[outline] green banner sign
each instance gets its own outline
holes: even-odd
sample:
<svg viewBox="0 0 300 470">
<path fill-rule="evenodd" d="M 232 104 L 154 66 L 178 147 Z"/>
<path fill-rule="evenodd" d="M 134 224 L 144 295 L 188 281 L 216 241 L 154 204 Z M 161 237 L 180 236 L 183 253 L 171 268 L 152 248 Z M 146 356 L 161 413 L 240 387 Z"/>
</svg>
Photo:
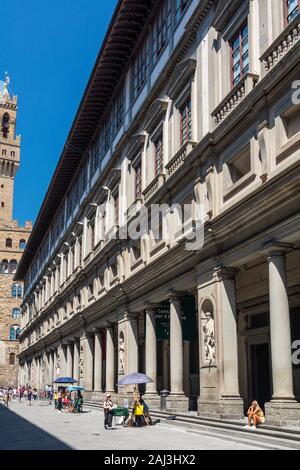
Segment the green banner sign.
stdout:
<svg viewBox="0 0 300 470">
<path fill-rule="evenodd" d="M 194 297 L 187 297 L 181 300 L 182 327 L 183 337 L 183 341 L 195 341 L 197 337 L 196 311 L 195 306 L 195 301 Z M 156 313 L 156 332 L 158 340 L 169 340 L 170 336 L 170 302 L 162 302 L 158 307 Z"/>
</svg>

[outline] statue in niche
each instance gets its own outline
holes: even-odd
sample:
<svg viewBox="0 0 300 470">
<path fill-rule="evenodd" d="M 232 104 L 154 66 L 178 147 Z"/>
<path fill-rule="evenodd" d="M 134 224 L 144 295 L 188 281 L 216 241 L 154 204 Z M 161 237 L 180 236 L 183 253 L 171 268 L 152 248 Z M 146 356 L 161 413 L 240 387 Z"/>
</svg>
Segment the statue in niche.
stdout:
<svg viewBox="0 0 300 470">
<path fill-rule="evenodd" d="M 124 335 L 122 331 L 119 338 L 119 353 L 120 369 L 120 373 L 124 373 L 125 369 L 125 346 Z"/>
<path fill-rule="evenodd" d="M 79 366 L 80 376 L 82 376 L 84 371 L 84 365 L 83 358 L 81 357 L 79 362 Z"/>
<path fill-rule="evenodd" d="M 59 353 L 57 357 L 57 362 L 56 369 L 57 377 L 59 377 L 60 371 L 60 360 Z"/>
<path fill-rule="evenodd" d="M 208 311 L 207 310 L 204 314 L 203 323 L 203 328 L 202 328 L 204 335 L 204 339 L 205 357 L 207 363 L 208 361 L 211 365 L 215 360 L 215 327 L 214 318 L 212 312 Z"/>
</svg>

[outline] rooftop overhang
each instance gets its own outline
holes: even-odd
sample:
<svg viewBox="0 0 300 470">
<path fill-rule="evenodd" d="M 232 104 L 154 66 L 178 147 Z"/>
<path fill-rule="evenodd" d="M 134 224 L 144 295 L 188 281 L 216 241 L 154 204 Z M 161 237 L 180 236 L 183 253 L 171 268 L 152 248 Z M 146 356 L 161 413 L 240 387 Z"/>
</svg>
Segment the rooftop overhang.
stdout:
<svg viewBox="0 0 300 470">
<path fill-rule="evenodd" d="M 34 257 L 63 198 L 83 158 L 86 154 L 91 140 L 107 107 L 128 63 L 140 35 L 150 15 L 157 0 L 119 0 L 88 83 L 59 161 L 38 215 L 25 251 L 19 265 L 15 278 L 20 281 L 24 279 Z"/>
</svg>

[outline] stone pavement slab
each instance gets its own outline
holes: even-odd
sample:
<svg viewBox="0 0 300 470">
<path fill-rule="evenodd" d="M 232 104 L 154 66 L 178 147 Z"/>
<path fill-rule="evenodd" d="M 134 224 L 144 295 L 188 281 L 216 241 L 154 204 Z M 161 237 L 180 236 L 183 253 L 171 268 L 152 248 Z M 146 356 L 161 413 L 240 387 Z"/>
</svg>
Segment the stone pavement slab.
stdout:
<svg viewBox="0 0 300 470">
<path fill-rule="evenodd" d="M 158 424 L 154 427 L 134 428 L 125 428 L 115 425 L 113 430 L 105 431 L 103 424 L 103 412 L 98 410 L 86 411 L 82 414 L 59 413 L 51 406 L 44 402 L 35 402 L 30 408 L 27 404 L 11 403 L 9 409 L 0 406 L 0 450 L 133 450 L 231 450 L 248 450 L 252 449 L 259 450 L 259 447 L 250 444 L 241 443 L 206 435 L 190 432 L 184 429 Z"/>
</svg>

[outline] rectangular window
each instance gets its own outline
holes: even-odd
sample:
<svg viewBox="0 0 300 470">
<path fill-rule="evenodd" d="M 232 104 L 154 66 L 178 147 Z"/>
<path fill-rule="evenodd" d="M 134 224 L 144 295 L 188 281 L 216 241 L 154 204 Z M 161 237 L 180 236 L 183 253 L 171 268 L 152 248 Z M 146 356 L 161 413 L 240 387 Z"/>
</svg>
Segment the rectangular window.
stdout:
<svg viewBox="0 0 300 470">
<path fill-rule="evenodd" d="M 247 24 L 242 27 L 230 42 L 231 52 L 231 64 L 232 88 L 249 72 L 249 45 L 248 28 Z"/>
<path fill-rule="evenodd" d="M 148 73 L 149 63 L 149 42 L 147 38 L 141 46 L 133 66 L 133 99 L 135 99 L 139 94 L 146 82 Z"/>
<path fill-rule="evenodd" d="M 114 201 L 114 209 L 115 221 L 115 225 L 119 225 L 119 193 L 118 188 L 113 195 Z"/>
<path fill-rule="evenodd" d="M 135 168 L 135 199 L 141 199 L 142 195 L 142 176 L 141 159 Z"/>
<path fill-rule="evenodd" d="M 124 119 L 124 90 L 122 89 L 115 99 L 113 108 L 114 120 L 114 134 L 115 136 L 123 123 Z"/>
<path fill-rule="evenodd" d="M 106 210 L 104 210 L 102 214 L 102 235 L 104 239 L 107 230 L 106 223 Z"/>
<path fill-rule="evenodd" d="M 189 97 L 185 103 L 180 109 L 180 140 L 181 146 L 185 144 L 187 142 L 192 140 L 192 116 L 191 101 L 191 97 Z"/>
<path fill-rule="evenodd" d="M 71 248 L 70 266 L 70 274 L 72 274 L 74 272 L 75 268 L 75 244 L 73 244 Z"/>
<path fill-rule="evenodd" d="M 98 140 L 96 140 L 93 144 L 91 150 L 91 176 L 93 176 L 96 172 L 99 166 L 100 159 L 99 156 L 99 149 Z"/>
<path fill-rule="evenodd" d="M 163 171 L 164 166 L 163 151 L 163 134 L 161 134 L 156 140 L 154 143 L 155 153 L 155 174 L 156 176 L 162 173 Z"/>
<path fill-rule="evenodd" d="M 95 244 L 95 220 L 93 220 L 90 224 L 90 243 L 91 251 L 93 251 Z"/>
<path fill-rule="evenodd" d="M 286 24 L 288 24 L 293 21 L 294 18 L 299 14 L 300 10 L 300 0 L 284 0 L 285 10 L 285 20 Z"/>
<path fill-rule="evenodd" d="M 168 39 L 171 26 L 171 0 L 165 0 L 154 22 L 152 36 L 153 40 L 152 63 L 154 65 L 160 56 L 165 47 L 168 42 Z"/>
<path fill-rule="evenodd" d="M 188 6 L 191 2 L 191 0 L 176 0 L 176 7 L 175 14 L 176 24 L 179 23 L 183 15 L 186 11 Z"/>
<path fill-rule="evenodd" d="M 104 153 L 106 153 L 110 147 L 110 140 L 111 132 L 110 123 L 110 119 L 108 119 L 104 122 L 103 131 L 103 147 Z"/>
<path fill-rule="evenodd" d="M 83 247 L 82 238 L 81 236 L 78 240 L 78 266 L 81 266 L 82 264 L 83 255 L 82 253 Z"/>
</svg>

